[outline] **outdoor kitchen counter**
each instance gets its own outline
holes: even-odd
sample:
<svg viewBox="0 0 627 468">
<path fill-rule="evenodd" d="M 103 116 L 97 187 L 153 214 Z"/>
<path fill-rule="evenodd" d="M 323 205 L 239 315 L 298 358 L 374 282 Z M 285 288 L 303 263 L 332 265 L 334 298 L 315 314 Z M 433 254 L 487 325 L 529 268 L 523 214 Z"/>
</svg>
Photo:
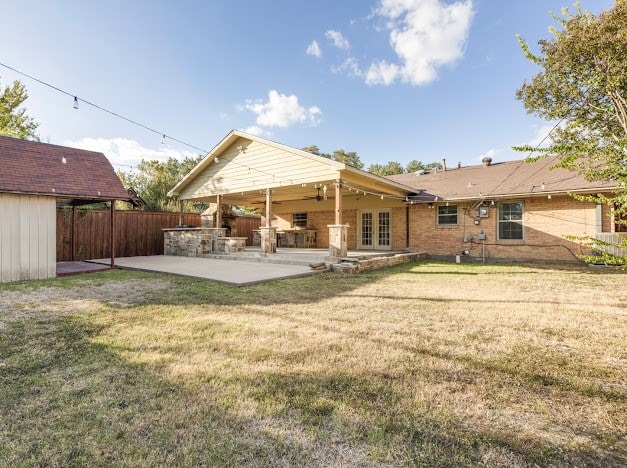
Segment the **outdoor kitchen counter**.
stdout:
<svg viewBox="0 0 627 468">
<path fill-rule="evenodd" d="M 230 239 L 225 236 L 226 232 L 226 228 L 212 228 L 193 227 L 189 228 L 166 228 L 161 230 L 164 232 L 164 254 L 169 255 L 195 257 L 201 257 L 211 254 L 218 253 L 220 248 L 223 249 L 232 242 L 226 242 L 222 239 Z M 239 244 L 241 242 L 235 241 Z"/>
</svg>

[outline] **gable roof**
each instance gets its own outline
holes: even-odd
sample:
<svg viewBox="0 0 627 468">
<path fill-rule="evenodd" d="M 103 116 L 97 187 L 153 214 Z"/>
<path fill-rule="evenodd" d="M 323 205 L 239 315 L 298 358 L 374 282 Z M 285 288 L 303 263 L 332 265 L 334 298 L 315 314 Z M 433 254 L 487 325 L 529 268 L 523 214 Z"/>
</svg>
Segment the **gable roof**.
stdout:
<svg viewBox="0 0 627 468">
<path fill-rule="evenodd" d="M 224 138 L 180 181 L 168 192 L 169 196 L 181 196 L 185 199 L 199 199 L 208 195 L 240 193 L 253 190 L 256 194 L 260 188 L 268 188 L 292 186 L 299 187 L 303 184 L 327 181 L 346 177 L 367 187 L 378 187 L 377 191 L 400 193 L 404 195 L 412 193 L 412 189 L 399 183 L 330 159 L 237 130 L 233 130 Z M 230 162 L 233 166 L 229 172 L 228 166 Z"/>
<path fill-rule="evenodd" d="M 560 161 L 557 156 L 543 158 L 534 162 L 527 162 L 523 160 L 472 166 L 442 170 L 421 175 L 414 173 L 392 175 L 387 178 L 423 191 L 420 200 L 431 201 L 435 199 L 453 200 L 476 199 L 493 197 L 497 198 L 571 192 L 595 192 L 601 190 L 609 190 L 617 187 L 616 183 L 611 181 L 606 182 L 600 181 L 590 182 L 575 172 L 560 168 L 550 169 Z"/>
<path fill-rule="evenodd" d="M 107 158 L 101 153 L 8 137 L 0 135 L 0 192 L 35 194 L 69 198 L 103 200 L 127 200 L 129 196 Z"/>
</svg>

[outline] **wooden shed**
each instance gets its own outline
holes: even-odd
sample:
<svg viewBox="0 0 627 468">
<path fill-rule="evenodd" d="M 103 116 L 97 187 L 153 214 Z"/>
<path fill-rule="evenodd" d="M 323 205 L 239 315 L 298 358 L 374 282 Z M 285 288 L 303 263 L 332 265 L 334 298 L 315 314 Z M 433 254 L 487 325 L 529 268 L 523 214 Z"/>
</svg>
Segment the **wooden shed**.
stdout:
<svg viewBox="0 0 627 468">
<path fill-rule="evenodd" d="M 0 136 L 0 282 L 56 277 L 56 205 L 75 206 L 100 202 L 110 202 L 112 222 L 114 218 L 114 201 L 119 200 L 128 200 L 129 196 L 106 157 L 101 153 Z M 115 255 L 111 252 L 112 264 Z"/>
</svg>

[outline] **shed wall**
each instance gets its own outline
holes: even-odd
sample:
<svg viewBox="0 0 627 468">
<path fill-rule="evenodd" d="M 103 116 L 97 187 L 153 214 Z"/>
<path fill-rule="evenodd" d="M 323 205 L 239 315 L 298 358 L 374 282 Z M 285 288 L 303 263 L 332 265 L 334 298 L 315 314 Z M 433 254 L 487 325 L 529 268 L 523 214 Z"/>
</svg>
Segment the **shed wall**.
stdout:
<svg viewBox="0 0 627 468">
<path fill-rule="evenodd" d="M 54 197 L 0 193 L 0 282 L 6 282 L 22 280 L 51 278 L 56 276 L 56 201 Z"/>
</svg>

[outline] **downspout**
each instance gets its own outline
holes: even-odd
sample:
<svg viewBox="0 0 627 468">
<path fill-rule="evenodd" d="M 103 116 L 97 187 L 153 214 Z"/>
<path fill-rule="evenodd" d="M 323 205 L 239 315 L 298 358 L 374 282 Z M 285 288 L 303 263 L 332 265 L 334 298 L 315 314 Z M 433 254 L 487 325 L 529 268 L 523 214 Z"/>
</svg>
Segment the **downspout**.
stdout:
<svg viewBox="0 0 627 468">
<path fill-rule="evenodd" d="M 410 236 L 409 238 L 410 232 L 410 224 L 409 220 L 410 208 L 407 204 L 406 209 L 406 248 L 409 249 L 410 245 Z"/>
</svg>

